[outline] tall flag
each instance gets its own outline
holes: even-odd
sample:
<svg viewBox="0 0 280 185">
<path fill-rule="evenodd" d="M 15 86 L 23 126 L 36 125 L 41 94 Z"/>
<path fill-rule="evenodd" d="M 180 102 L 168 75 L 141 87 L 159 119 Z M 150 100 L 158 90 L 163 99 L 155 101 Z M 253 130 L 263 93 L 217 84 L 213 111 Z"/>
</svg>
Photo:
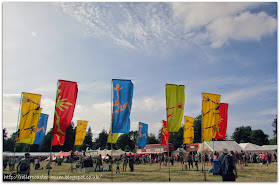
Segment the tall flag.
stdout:
<svg viewBox="0 0 280 185">
<path fill-rule="evenodd" d="M 167 128 L 168 132 L 178 132 L 178 131 L 180 128 L 184 110 L 185 98 L 184 85 L 166 84 L 166 100 L 167 120 Z"/>
<path fill-rule="evenodd" d="M 223 139 L 224 141 L 226 134 L 227 128 L 228 112 L 228 104 L 224 103 L 220 103 L 219 117 L 218 126 L 215 139 Z"/>
<path fill-rule="evenodd" d="M 58 145 L 63 145 L 65 140 L 65 136 L 67 128 L 70 126 L 74 112 L 77 97 L 78 89 L 77 83 L 69 81 L 59 80 L 58 83 L 58 87 L 56 100 L 55 111 L 54 119 L 53 132 L 53 140 L 52 144 L 53 146 Z"/>
<path fill-rule="evenodd" d="M 219 117 L 220 99 L 220 95 L 216 94 L 204 93 L 202 93 L 202 126 L 203 131 L 202 136 L 202 141 L 212 141 L 213 138 L 215 138 L 217 128 L 218 124 Z"/>
<path fill-rule="evenodd" d="M 186 116 L 185 117 L 184 135 L 184 144 L 189 144 L 193 143 L 194 139 L 194 118 Z"/>
<path fill-rule="evenodd" d="M 133 83 L 129 80 L 117 80 L 113 79 L 113 105 L 112 126 L 112 133 L 128 133 L 130 129 L 130 114 L 132 106 L 133 88 Z"/>
<path fill-rule="evenodd" d="M 110 127 L 110 129 L 107 140 L 107 143 L 111 143 L 115 144 L 117 141 L 119 133 L 112 133 L 112 127 Z"/>
<path fill-rule="evenodd" d="M 147 143 L 148 131 L 148 124 L 143 123 L 139 122 L 139 128 L 137 137 L 137 141 L 136 145 L 141 147 L 145 147 Z"/>
<path fill-rule="evenodd" d="M 20 143 L 33 144 L 35 137 L 37 129 L 38 122 L 40 117 L 40 109 L 41 95 L 22 92 L 21 110 L 19 127 L 16 133 L 16 139 L 17 143 Z"/>
<path fill-rule="evenodd" d="M 170 132 L 168 132 L 167 127 L 167 122 L 163 120 L 162 119 L 163 124 L 162 131 L 162 137 L 161 144 L 163 145 L 167 145 L 168 143 L 168 141 L 170 136 Z"/>
<path fill-rule="evenodd" d="M 43 142 L 46 132 L 47 128 L 47 124 L 49 115 L 41 113 L 40 116 L 40 117 L 37 128 L 36 136 L 33 144 L 41 145 Z"/>
<path fill-rule="evenodd" d="M 77 123 L 76 131 L 75 140 L 75 144 L 73 145 L 82 145 L 86 134 L 86 130 L 88 122 L 89 121 L 78 120 Z"/>
</svg>

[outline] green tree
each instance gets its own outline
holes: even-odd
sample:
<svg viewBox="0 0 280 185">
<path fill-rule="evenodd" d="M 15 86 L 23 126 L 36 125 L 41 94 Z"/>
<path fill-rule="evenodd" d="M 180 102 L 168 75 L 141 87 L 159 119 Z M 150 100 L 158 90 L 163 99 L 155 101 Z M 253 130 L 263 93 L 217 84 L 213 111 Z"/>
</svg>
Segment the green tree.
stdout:
<svg viewBox="0 0 280 185">
<path fill-rule="evenodd" d="M 38 148 L 39 151 L 44 152 L 49 152 L 50 150 L 52 140 L 53 134 L 53 128 L 51 128 L 46 134 L 43 141 L 42 145 Z"/>
<path fill-rule="evenodd" d="M 93 135 L 91 129 L 91 127 L 89 127 L 86 133 L 84 141 L 82 145 L 79 150 L 86 150 L 87 147 L 89 147 L 89 149 L 93 149 Z M 96 149 L 95 147 L 94 149 Z"/>
<path fill-rule="evenodd" d="M 251 142 L 251 134 L 252 130 L 250 126 L 245 126 L 247 127 L 242 126 L 237 128 L 236 127 L 234 134 L 233 132 L 232 139 L 234 140 L 238 143 L 246 143 Z"/>
<path fill-rule="evenodd" d="M 260 129 L 256 130 L 253 130 L 251 133 L 251 143 L 261 146 L 263 145 L 267 145 L 269 144 L 268 137 L 270 137 L 266 134 L 263 134 L 265 133 L 261 130 Z"/>
<path fill-rule="evenodd" d="M 202 116 L 201 115 L 197 116 L 194 120 L 194 143 L 201 143 L 201 132 Z"/>
<path fill-rule="evenodd" d="M 104 128 L 101 133 L 100 132 L 97 138 L 95 138 L 95 140 L 94 144 L 96 149 L 100 148 L 102 150 L 106 148 L 107 141 L 108 135 L 108 134 Z"/>
<path fill-rule="evenodd" d="M 129 133 L 120 135 L 118 139 L 116 144 L 117 146 L 117 148 L 122 148 L 120 149 L 125 150 L 125 148 L 130 151 L 131 151 L 131 152 L 135 150 L 135 146 L 137 138 L 137 131 L 130 131 Z"/>
<path fill-rule="evenodd" d="M 179 132 L 171 132 L 170 134 L 169 143 L 172 143 L 174 147 L 174 150 L 178 149 L 176 148 L 181 148 L 183 144 L 183 140 L 184 126 L 181 126 L 179 130 L 177 131 Z"/>
<path fill-rule="evenodd" d="M 147 144 L 159 144 L 159 141 L 157 140 L 155 135 L 151 133 L 151 134 L 148 135 L 147 140 Z"/>
<path fill-rule="evenodd" d="M 277 115 L 272 124 L 272 125 L 274 129 L 273 128 L 274 138 L 272 140 L 271 139 L 269 143 L 273 145 L 277 145 Z"/>
</svg>

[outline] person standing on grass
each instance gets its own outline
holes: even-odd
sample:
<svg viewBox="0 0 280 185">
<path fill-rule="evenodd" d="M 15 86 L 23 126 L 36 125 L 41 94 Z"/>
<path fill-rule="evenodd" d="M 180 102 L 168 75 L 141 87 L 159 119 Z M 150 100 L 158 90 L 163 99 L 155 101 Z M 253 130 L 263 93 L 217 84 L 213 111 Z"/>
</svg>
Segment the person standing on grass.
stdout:
<svg viewBox="0 0 280 185">
<path fill-rule="evenodd" d="M 134 163 L 133 165 L 134 161 L 133 156 L 132 157 L 131 152 L 129 158 L 129 163 L 130 171 L 133 172 L 134 170 Z"/>
<path fill-rule="evenodd" d="M 102 164 L 102 157 L 100 153 L 98 157 L 97 156 L 96 169 L 94 170 L 99 171 L 100 171 L 100 168 Z"/>
<path fill-rule="evenodd" d="M 128 156 L 127 158 L 126 152 L 123 156 L 123 171 L 126 171 L 128 160 Z"/>
<path fill-rule="evenodd" d="M 274 153 L 273 155 L 275 162 L 277 162 L 277 156 L 275 152 Z"/>
<path fill-rule="evenodd" d="M 195 166 L 196 166 L 198 172 L 198 165 L 199 157 L 197 151 L 194 157 Z"/>
<path fill-rule="evenodd" d="M 30 154 L 28 153 L 26 153 L 24 157 L 24 159 L 23 157 L 19 163 L 18 162 L 17 168 L 17 172 L 21 178 L 20 181 L 30 181 L 30 179 L 28 178 L 30 174 L 30 160 L 29 158 Z"/>
<path fill-rule="evenodd" d="M 117 159 L 116 164 L 116 173 L 120 173 L 120 159 Z"/>
<path fill-rule="evenodd" d="M 223 154 L 219 159 L 220 166 L 219 173 L 222 177 L 222 181 L 235 181 L 237 177 L 237 172 L 235 164 L 233 157 L 229 154 L 228 153 L 227 149 L 223 149 Z M 235 171 L 235 175 L 234 173 L 233 171 Z"/>
</svg>

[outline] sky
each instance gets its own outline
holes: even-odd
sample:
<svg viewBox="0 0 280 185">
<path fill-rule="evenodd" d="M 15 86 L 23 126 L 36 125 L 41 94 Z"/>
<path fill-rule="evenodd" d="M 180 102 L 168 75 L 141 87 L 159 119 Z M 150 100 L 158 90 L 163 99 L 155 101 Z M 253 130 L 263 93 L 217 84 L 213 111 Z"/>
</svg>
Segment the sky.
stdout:
<svg viewBox="0 0 280 185">
<path fill-rule="evenodd" d="M 42 112 L 49 115 L 48 130 L 53 127 L 54 109 L 58 79 L 78 82 L 78 95 L 73 120 L 76 127 L 78 120 L 88 120 L 95 139 L 104 128 L 108 132 L 110 127 L 111 117 L 111 79 L 131 79 L 134 85 L 131 115 L 131 130 L 138 130 L 139 122 L 147 123 L 149 132 L 157 135 L 162 126 L 162 120 L 166 120 L 165 84 L 179 84 L 185 86 L 185 103 L 184 116 L 196 117 L 201 114 L 202 104 L 201 96 L 202 92 L 221 94 L 221 102 L 229 104 L 227 136 L 231 136 L 236 128 L 242 126 L 251 126 L 253 130 L 260 129 L 272 139 L 273 131 L 272 123 L 277 114 L 277 6 L 275 2 L 270 3 L 252 2 L 232 2 L 212 3 L 180 2 L 176 3 L 168 2 L 91 3 L 19 2 L 5 2 L 2 9 L 3 37 L 2 70 L 3 122 L 2 126 L 7 129 L 9 136 L 16 131 L 20 106 L 20 99 L 22 91 L 42 95 L 41 104 Z"/>
</svg>

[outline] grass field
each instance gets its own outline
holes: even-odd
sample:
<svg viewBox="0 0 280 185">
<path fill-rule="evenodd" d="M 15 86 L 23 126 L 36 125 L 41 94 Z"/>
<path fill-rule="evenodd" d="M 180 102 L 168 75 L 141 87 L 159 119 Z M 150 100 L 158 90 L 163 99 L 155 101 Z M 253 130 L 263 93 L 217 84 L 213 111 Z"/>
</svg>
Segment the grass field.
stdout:
<svg viewBox="0 0 280 185">
<path fill-rule="evenodd" d="M 129 171 L 129 166 L 127 166 L 127 172 L 123 172 L 121 167 L 120 173 L 115 173 L 116 166 L 114 163 L 113 168 L 113 172 L 95 172 L 81 173 L 80 170 L 81 169 L 70 171 L 71 165 L 70 163 L 63 163 L 62 166 L 56 166 L 52 162 L 52 168 L 50 172 L 50 181 L 74 181 L 105 182 L 165 182 L 169 181 L 169 169 L 168 165 L 159 167 L 159 164 L 151 164 L 153 165 L 146 164 L 134 165 L 136 171 L 132 172 Z M 237 165 L 238 177 L 236 180 L 238 182 L 277 182 L 277 163 L 275 162 L 268 166 L 254 163 L 246 165 L 243 170 Z M 199 164 L 199 171 L 187 170 L 182 170 L 182 165 L 175 163 L 174 166 L 170 166 L 170 174 L 171 182 L 205 182 L 205 177 L 207 182 L 218 182 L 222 181 L 221 176 L 208 173 L 208 169 L 210 168 L 210 164 L 206 168 L 207 171 L 201 172 L 201 164 Z M 33 166 L 32 166 L 30 175 L 34 177 L 31 181 L 43 181 L 47 182 L 48 169 L 35 170 Z M 45 168 L 47 162 L 42 162 L 40 166 Z M 108 168 L 108 164 L 106 164 L 102 167 Z M 75 167 L 77 163 L 73 163 L 73 167 Z M 8 173 L 8 170 L 3 172 Z M 39 178 L 41 179 L 34 179 Z"/>
</svg>

